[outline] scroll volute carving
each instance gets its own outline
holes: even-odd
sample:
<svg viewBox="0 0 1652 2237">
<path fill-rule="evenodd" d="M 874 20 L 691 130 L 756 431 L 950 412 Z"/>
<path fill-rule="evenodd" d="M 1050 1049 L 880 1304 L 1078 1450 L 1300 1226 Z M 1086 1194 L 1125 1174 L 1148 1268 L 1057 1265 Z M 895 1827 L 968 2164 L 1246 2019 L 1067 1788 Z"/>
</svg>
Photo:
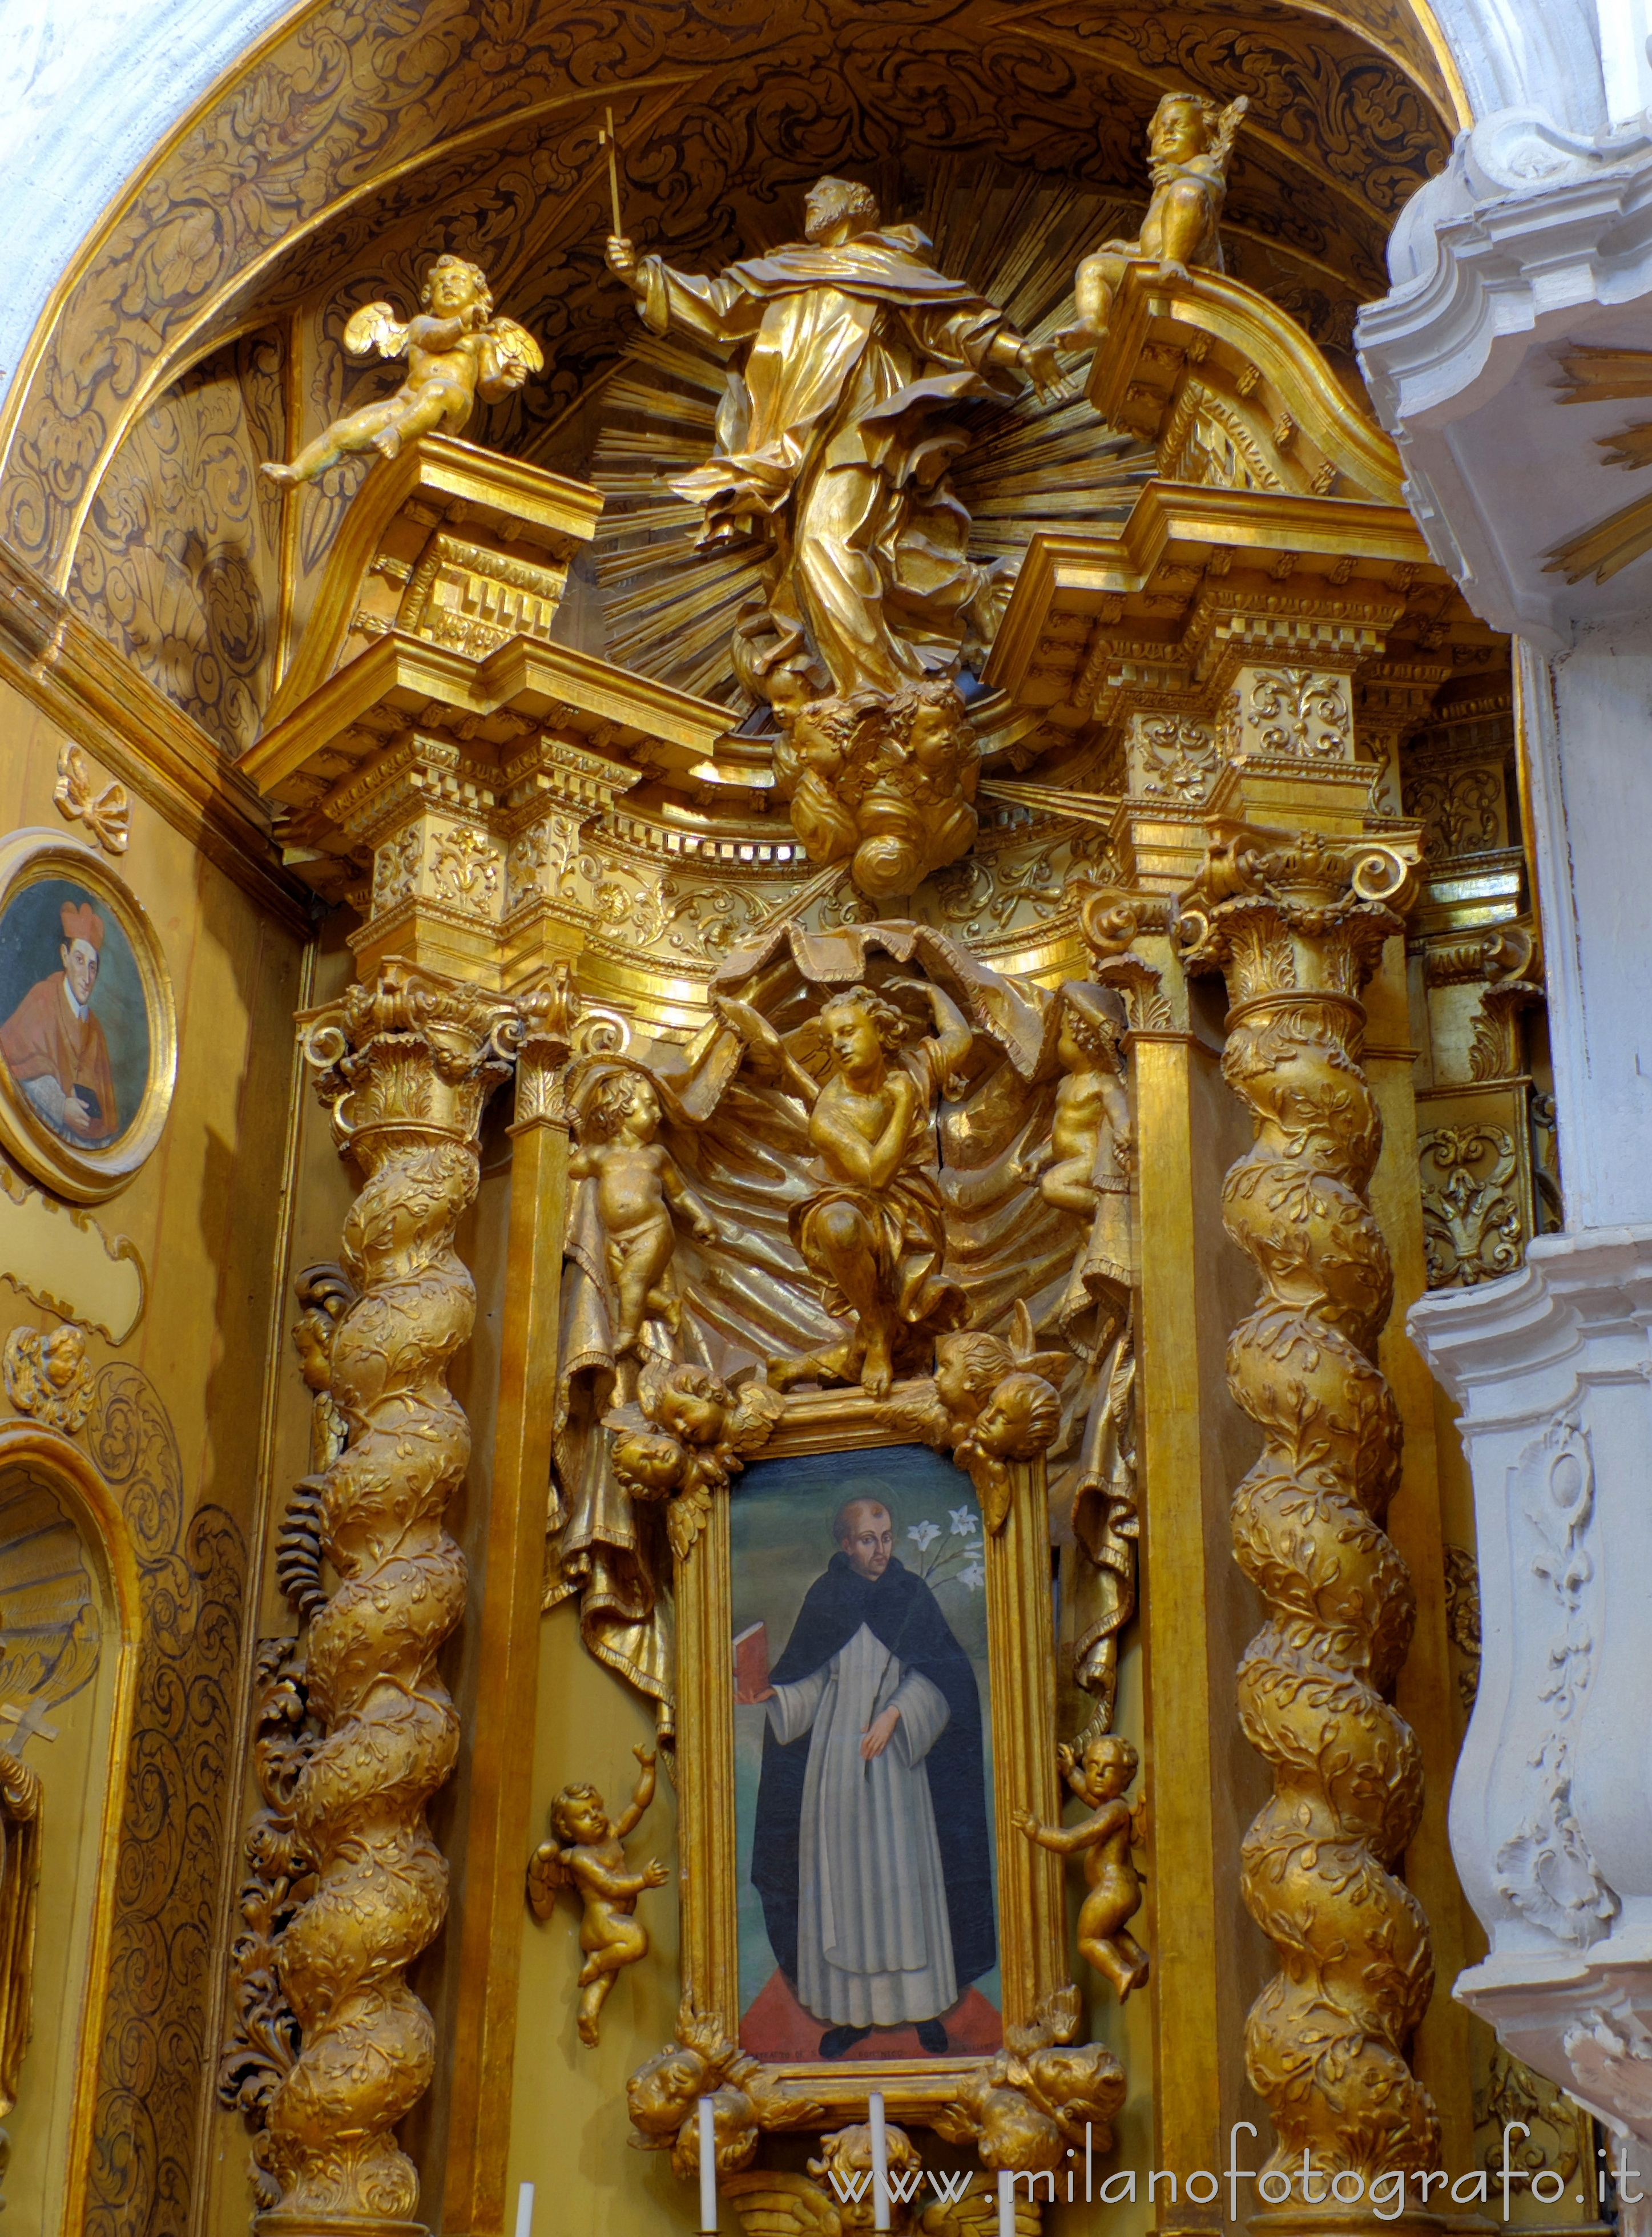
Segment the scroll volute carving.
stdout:
<svg viewBox="0 0 1652 2237">
<path fill-rule="evenodd" d="M 1172 1022 L 1170 1006 L 1161 992 L 1162 973 L 1137 952 L 1137 944 L 1146 933 L 1164 933 L 1168 915 L 1165 905 L 1081 874 L 1068 881 L 1067 899 L 1077 907 L 1080 928 L 1091 957 L 1090 976 L 1095 983 L 1114 989 L 1124 999 L 1130 1028 L 1154 1030 L 1168 1027 Z"/>
</svg>

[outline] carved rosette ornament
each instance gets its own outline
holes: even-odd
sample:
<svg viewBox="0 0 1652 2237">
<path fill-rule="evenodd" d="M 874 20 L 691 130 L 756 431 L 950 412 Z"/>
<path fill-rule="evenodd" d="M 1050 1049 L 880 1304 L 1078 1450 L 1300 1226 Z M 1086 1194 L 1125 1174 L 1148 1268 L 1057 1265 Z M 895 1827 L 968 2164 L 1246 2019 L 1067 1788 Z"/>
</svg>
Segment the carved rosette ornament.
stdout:
<svg viewBox="0 0 1652 2237">
<path fill-rule="evenodd" d="M 470 1426 L 446 1385 L 446 1367 L 472 1330 L 475 1292 L 453 1239 L 478 1183 L 477 1134 L 484 1102 L 509 1069 L 500 1053 L 517 1024 L 515 1006 L 398 961 L 303 1021 L 306 1053 L 339 1139 L 366 1176 L 345 1225 L 341 1263 L 359 1293 L 333 1336 L 330 1390 L 347 1429 L 347 1443 L 326 1471 L 320 1499 L 320 1544 L 340 1584 L 311 1620 L 307 1699 L 323 1730 L 291 1799 L 295 1842 L 314 1865 L 315 1891 L 287 1926 L 278 1948 L 281 1987 L 298 2023 L 302 2049 L 268 2103 L 267 2165 L 280 2185 L 280 2201 L 259 2225 L 271 2235 L 349 2229 L 357 2237 L 407 2227 L 417 2205 L 418 2178 L 393 2130 L 427 2089 L 434 2069 L 432 2020 L 406 1982 L 406 1970 L 441 1929 L 448 1871 L 426 1824 L 426 1805 L 453 1770 L 459 1724 L 435 1660 L 463 1611 L 464 1557 L 444 1528 L 443 1511 L 468 1465 Z"/>
<path fill-rule="evenodd" d="M 1405 2049 L 1432 1994 L 1433 1961 L 1422 1906 L 1392 1872 L 1417 1826 L 1423 1798 L 1420 1748 L 1386 1697 L 1409 1646 L 1416 1609 L 1410 1574 L 1382 1528 L 1400 1467 L 1400 1417 L 1374 1354 L 1391 1304 L 1392 1269 L 1366 1193 L 1380 1147 L 1381 1123 L 1360 1064 L 1365 1013 L 1358 998 L 1410 894 L 1410 868 L 1389 848 L 1217 825 L 1199 880 L 1182 902 L 1179 929 L 1189 970 L 1222 972 L 1231 1000 L 1223 1074 L 1252 1113 L 1257 1141 L 1225 1178 L 1224 1224 L 1259 1269 L 1259 1297 L 1229 1340 L 1229 1389 L 1263 1434 L 1263 1451 L 1233 1499 L 1235 1555 L 1265 1600 L 1268 1617 L 1239 1664 L 1238 1694 L 1242 1728 L 1272 1770 L 1275 1791 L 1243 1843 L 1242 1885 L 1247 1906 L 1278 1951 L 1281 1968 L 1252 2005 L 1246 2026 L 1247 2069 L 1276 2127 L 1270 2170 L 1363 2175 L 1437 2168 L 1441 2145 L 1432 2101 L 1409 2069 Z"/>
</svg>

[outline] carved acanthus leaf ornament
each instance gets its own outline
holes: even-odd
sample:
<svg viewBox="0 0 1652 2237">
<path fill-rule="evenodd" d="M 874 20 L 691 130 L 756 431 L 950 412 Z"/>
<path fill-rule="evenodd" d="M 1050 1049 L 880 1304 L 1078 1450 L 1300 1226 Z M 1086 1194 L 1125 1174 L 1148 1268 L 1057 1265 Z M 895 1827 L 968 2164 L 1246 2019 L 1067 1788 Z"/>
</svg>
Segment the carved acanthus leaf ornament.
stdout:
<svg viewBox="0 0 1652 2237">
<path fill-rule="evenodd" d="M 1436 2112 L 1404 2055 L 1433 1990 L 1428 1925 L 1416 1897 L 1392 1874 L 1421 1818 L 1422 1769 L 1418 1743 L 1387 1698 L 1410 1641 L 1416 1610 L 1410 1575 L 1381 1526 L 1400 1473 L 1400 1417 L 1374 1354 L 1392 1301 L 1392 1270 L 1367 1197 L 1382 1128 L 1360 1062 L 1364 1011 L 1358 998 L 1412 885 L 1409 866 L 1389 848 L 1226 827 L 1215 832 L 1200 879 L 1181 904 L 1180 932 L 1189 970 L 1221 970 L 1232 1004 L 1223 1075 L 1252 1114 L 1257 1141 L 1224 1182 L 1224 1224 L 1259 1268 L 1261 1293 L 1229 1341 L 1229 1389 L 1263 1434 L 1263 1452 L 1234 1494 L 1234 1550 L 1267 1609 L 1238 1673 L 1241 1724 L 1274 1774 L 1275 1793 L 1245 1837 L 1242 1892 L 1281 1961 L 1246 2021 L 1247 2069 L 1276 2127 L 1270 2169 L 1378 2174 L 1437 2167 L 1441 2145 Z"/>
</svg>

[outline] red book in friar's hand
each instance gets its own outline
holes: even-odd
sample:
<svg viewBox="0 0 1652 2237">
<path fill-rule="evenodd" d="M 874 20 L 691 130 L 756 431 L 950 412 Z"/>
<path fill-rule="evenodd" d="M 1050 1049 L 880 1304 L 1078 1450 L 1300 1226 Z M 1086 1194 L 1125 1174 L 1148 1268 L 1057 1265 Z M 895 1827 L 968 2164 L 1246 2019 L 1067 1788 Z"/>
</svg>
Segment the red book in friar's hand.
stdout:
<svg viewBox="0 0 1652 2237">
<path fill-rule="evenodd" d="M 737 1705 L 750 1705 L 759 1702 L 770 1689 L 770 1667 L 766 1624 L 760 1620 L 737 1634 L 733 1642 Z"/>
</svg>

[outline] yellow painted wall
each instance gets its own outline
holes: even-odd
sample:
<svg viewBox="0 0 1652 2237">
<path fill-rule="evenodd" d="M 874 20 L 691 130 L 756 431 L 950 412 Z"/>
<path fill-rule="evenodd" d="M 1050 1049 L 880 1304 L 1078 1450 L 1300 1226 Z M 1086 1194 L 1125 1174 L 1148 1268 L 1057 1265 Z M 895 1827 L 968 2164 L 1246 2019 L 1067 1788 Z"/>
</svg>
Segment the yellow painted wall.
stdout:
<svg viewBox="0 0 1652 2237">
<path fill-rule="evenodd" d="M 129 851 L 112 863 L 150 914 L 172 978 L 179 1023 L 178 1086 L 159 1147 L 128 1186 L 92 1215 L 109 1233 L 129 1237 L 142 1257 L 149 1288 L 142 1324 L 118 1350 L 94 1334 L 87 1348 L 94 1371 L 118 1363 L 140 1369 L 160 1399 L 177 1444 L 184 1522 L 209 1503 L 224 1510 L 248 1561 L 261 1531 L 267 1374 L 277 1250 L 284 1218 L 284 1154 L 294 1073 L 292 1016 L 300 1001 L 306 942 L 200 853 L 191 841 L 141 798 L 133 800 Z M 104 2191 L 124 2193 L 136 2227 L 150 2226 L 159 2153 L 182 2151 L 187 2173 L 196 2156 L 221 2027 L 222 1965 L 205 1950 L 191 1957 L 188 1924 L 161 1910 L 156 1930 L 168 1984 L 139 2029 L 158 2058 L 193 2057 L 200 2098 L 186 2135 L 94 2139 Z M 57 1882 L 93 1871 L 96 1843 L 79 1839 L 96 1796 L 78 1734 L 91 1697 L 73 1705 L 58 1743 L 32 1742 L 25 1758 L 46 1781 L 47 1923 L 67 1896 Z M 0 678 L 0 833 L 30 827 L 69 833 L 52 799 L 62 735 L 29 698 Z M 59 1925 L 43 1924 L 43 1990 L 23 2096 L 14 2121 L 63 2132 L 78 1998 L 59 1958 Z M 238 1670 L 216 1707 L 229 1739 L 215 1804 L 189 1830 L 187 1846 L 205 1855 L 219 1949 L 228 1940 L 241 1710 L 257 1616 L 256 1595 L 242 1592 Z M 29 2144 L 17 2144 L 6 2227 L 55 2237 L 61 2225 Z M 0 1278 L 0 1342 L 13 1325 L 49 1326 L 54 1318 Z M 183 1798 L 155 1791 L 154 1807 L 182 1811 Z M 190 2181 L 199 2230 L 206 2188 Z M 228 2227 L 247 2227 L 245 2191 Z"/>
</svg>

